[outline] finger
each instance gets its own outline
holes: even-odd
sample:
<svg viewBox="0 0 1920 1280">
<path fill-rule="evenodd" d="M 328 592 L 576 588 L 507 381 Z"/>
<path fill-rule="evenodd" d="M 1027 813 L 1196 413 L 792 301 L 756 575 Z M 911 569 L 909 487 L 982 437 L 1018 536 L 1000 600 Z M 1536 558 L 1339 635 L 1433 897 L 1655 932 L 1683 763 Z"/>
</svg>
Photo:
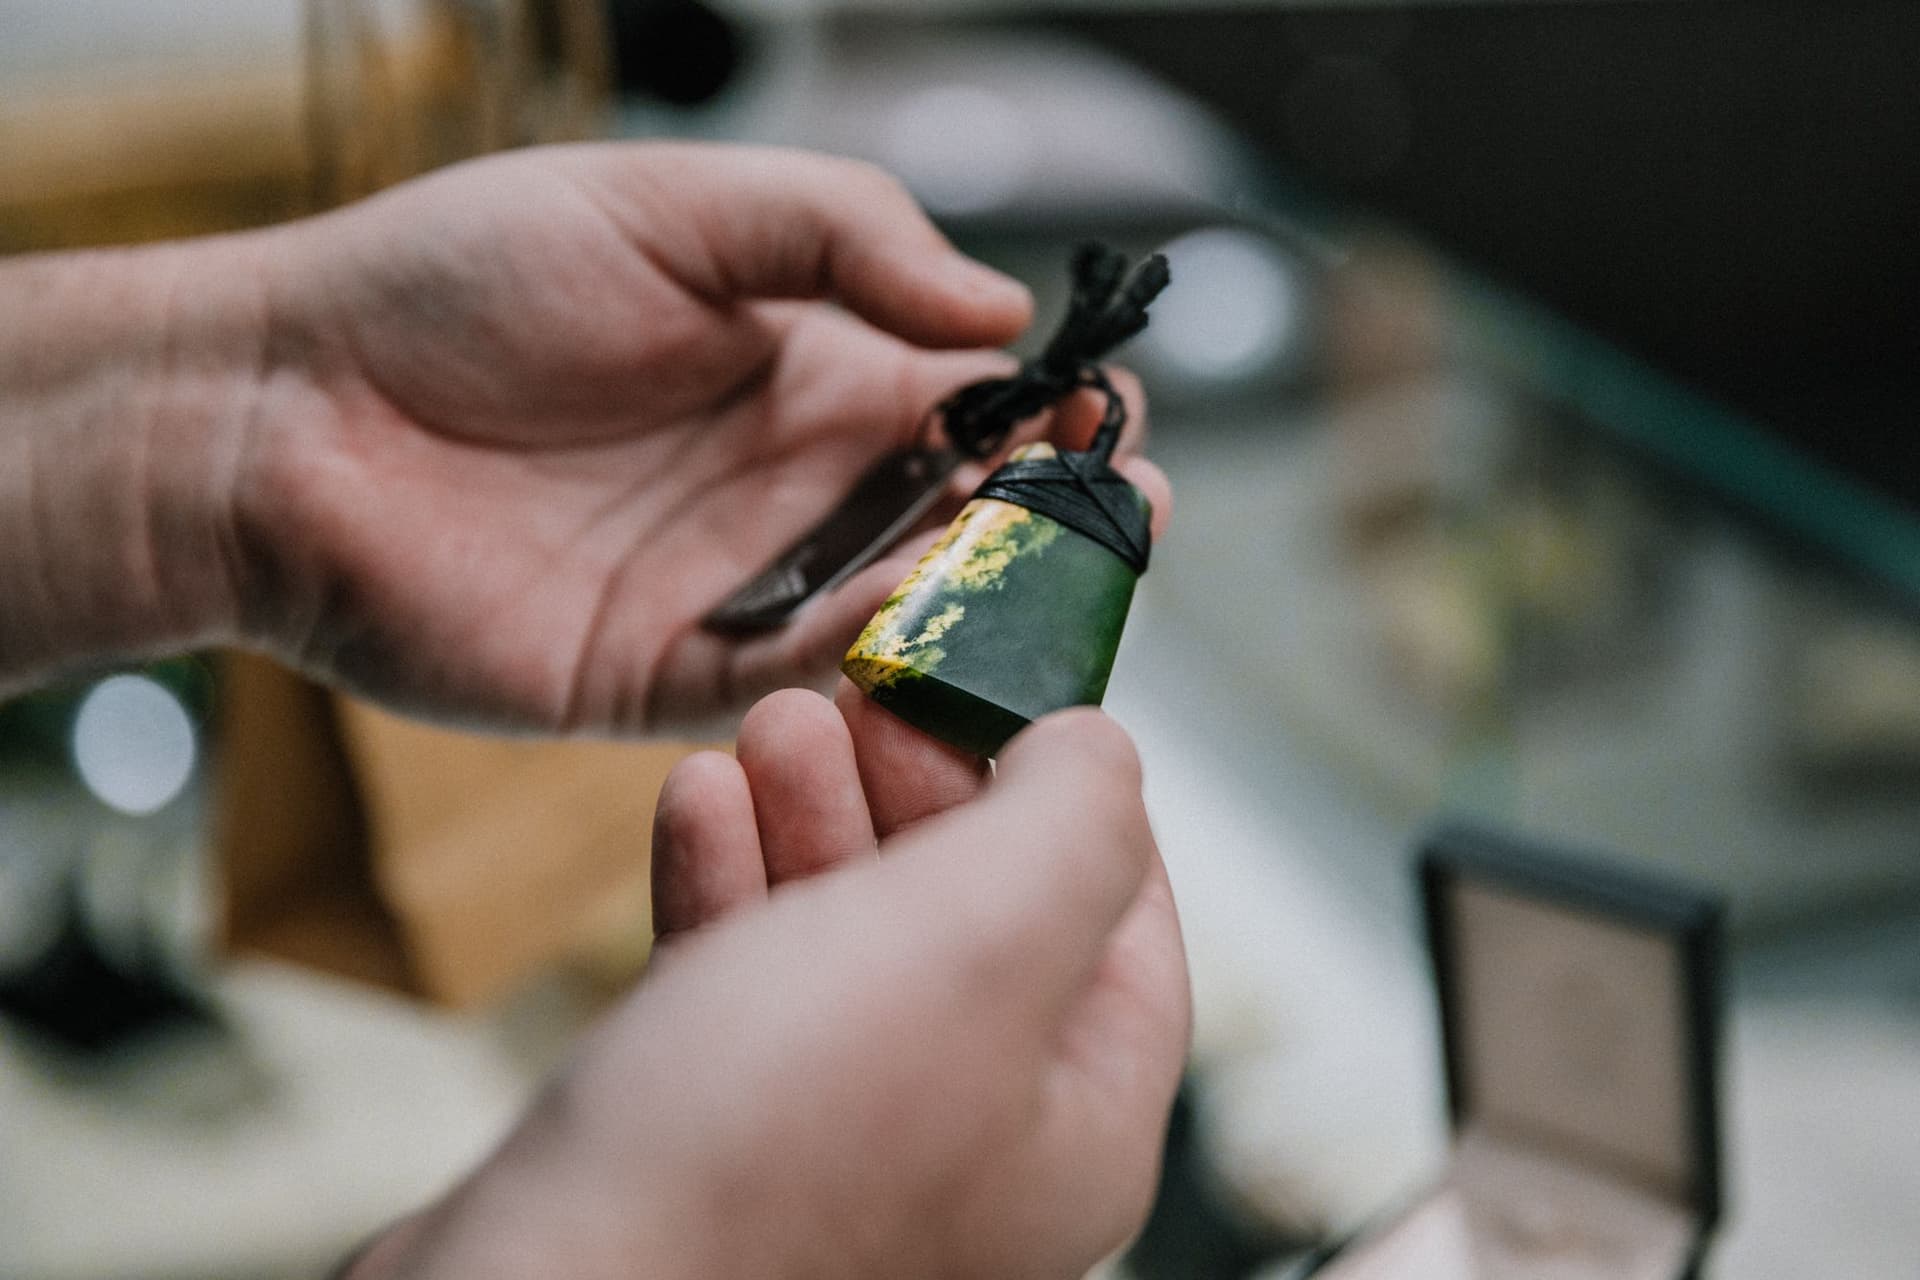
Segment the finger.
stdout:
<svg viewBox="0 0 1920 1280">
<path fill-rule="evenodd" d="M 1155 852 L 1139 894 L 1116 929 L 1089 990 L 1073 1011 L 1063 1041 L 1063 1053 L 1076 1070 L 1101 1086 L 1100 1093 L 1112 1103 L 1144 1111 L 1171 1098 L 1184 1064 L 1191 1036 L 1191 992 L 1180 925 L 1164 864 Z"/>
<path fill-rule="evenodd" d="M 1034 913 L 1039 919 L 1056 907 L 1081 916 L 1087 928 L 1081 942 L 1096 948 L 1137 894 L 1155 850 L 1142 799 L 1142 768 L 1131 738 L 1114 720 L 1096 708 L 1074 708 L 1041 718 L 1015 736 L 1001 752 L 996 783 L 999 801 L 1009 812 L 1001 819 L 1016 831 L 1031 832 L 1051 856 L 1036 859 L 1003 854 L 1007 861 L 1025 869 L 1021 900 L 1051 904 Z"/>
<path fill-rule="evenodd" d="M 899 547 L 828 594 L 806 603 L 786 624 L 766 634 L 739 638 L 692 627 L 671 645 L 663 657 L 647 704 L 646 723 L 652 726 L 672 725 L 684 734 L 723 736 L 732 730 L 732 723 L 718 717 L 715 709 L 734 709 L 781 689 L 801 683 L 824 694 L 836 688 L 840 663 L 865 624 L 910 572 L 938 535 L 931 530 L 910 536 Z"/>
<path fill-rule="evenodd" d="M 633 219 L 632 233 L 681 284 L 718 304 L 757 298 L 832 297 L 869 322 L 918 345 L 943 347 L 1001 345 L 1019 334 L 1031 320 L 1032 298 L 1021 284 L 962 255 L 947 242 L 897 180 L 867 163 L 795 150 L 690 144 L 649 144 L 621 149 L 632 161 L 597 174 L 608 187 L 615 216 Z"/>
<path fill-rule="evenodd" d="M 1083 450 L 1090 447 L 1107 410 L 1108 402 L 1104 393 L 1096 388 L 1083 387 L 1059 405 L 1047 427 L 1046 438 L 1062 450 Z M 1105 366 L 1102 371 L 1119 395 L 1124 411 L 1124 420 L 1115 455 L 1136 454 L 1145 449 L 1148 433 L 1148 414 L 1145 394 L 1141 382 L 1131 371 L 1115 366 Z"/>
<path fill-rule="evenodd" d="M 1114 1213 L 1115 1234 L 1123 1236 L 1137 1230 L 1153 1200 L 1167 1118 L 1186 1065 L 1191 1039 L 1191 1004 L 1183 944 L 1164 870 L 1155 856 L 1139 894 L 1115 930 L 1089 988 L 1072 1007 L 1055 1041 L 1056 1060 L 1048 1094 L 1056 1101 L 1036 1139 L 1044 1148 L 1064 1153 L 1103 1182 L 1097 1199 Z"/>
<path fill-rule="evenodd" d="M 1115 459 L 1114 467 L 1148 498 L 1151 510 L 1150 535 L 1156 543 L 1165 536 L 1173 509 L 1172 485 L 1165 473 L 1153 462 L 1143 457 L 1134 456 Z"/>
<path fill-rule="evenodd" d="M 1015 737 L 1000 758 L 999 772 L 981 800 L 919 827 L 898 845 L 901 862 L 916 861 L 924 892 L 961 983 L 993 1006 L 1017 1005 L 1044 1019 L 1058 1022 L 1083 995 L 1108 949 L 1109 939 L 1139 893 L 1155 849 L 1141 798 L 1138 756 L 1123 730 L 1098 710 L 1081 708 L 1046 717 Z"/>
<path fill-rule="evenodd" d="M 1150 462 L 1142 466 L 1138 455 L 1148 441 L 1148 415 L 1144 391 L 1137 377 L 1124 368 L 1110 366 L 1104 369 L 1126 407 L 1126 419 L 1115 451 L 1114 466 L 1137 484 L 1147 496 L 1155 512 L 1151 531 L 1156 538 L 1163 535 L 1171 509 L 1171 490 L 1165 474 Z M 1106 398 L 1096 390 L 1083 388 L 1053 409 L 1020 426 L 1003 449 L 1003 453 L 1029 441 L 1044 439 L 1063 450 L 1082 450 L 1090 446 L 1106 409 Z M 997 458 L 958 467 L 950 479 L 947 498 L 923 520 L 922 529 L 944 527 L 1002 459 Z"/>
<path fill-rule="evenodd" d="M 741 643 L 728 658 L 732 669 L 726 684 L 737 700 L 769 692 L 803 679 L 813 682 L 816 676 L 834 674 L 857 636 L 886 599 L 899 587 L 939 535 L 930 527 L 908 536 L 897 547 L 823 596 L 807 602 L 783 628 L 773 634 Z M 822 691 L 830 692 L 836 684 L 832 679 L 817 682 Z"/>
<path fill-rule="evenodd" d="M 1054 408 L 1018 425 L 996 458 L 959 467 L 948 485 L 955 503 L 948 513 L 984 481 L 1005 454 L 1026 443 L 1044 439 L 1062 451 L 1081 451 L 1090 447 L 1108 407 L 1105 395 L 1095 388 L 1080 388 Z M 1148 432 L 1146 398 L 1139 380 L 1128 370 L 1110 366 L 1103 369 L 1125 407 L 1125 417 L 1115 451 L 1115 466 L 1144 449 Z"/>
<path fill-rule="evenodd" d="M 1145 451 L 1150 435 L 1150 413 L 1144 388 L 1138 377 L 1130 370 L 1122 366 L 1103 366 L 1103 371 L 1120 396 L 1126 411 L 1126 418 L 1116 450 L 1117 455 L 1135 454 Z"/>
<path fill-rule="evenodd" d="M 1012 356 L 1000 349 L 930 350 L 912 345 L 856 316 L 825 306 L 790 303 L 761 303 L 760 313 L 788 317 L 786 353 L 781 378 L 772 389 L 787 412 L 797 418 L 826 418 L 839 434 L 898 445 L 918 438 L 937 406 L 965 384 L 1010 374 L 1018 365 Z M 809 401 L 823 406 L 809 415 Z"/>
<path fill-rule="evenodd" d="M 708 751 L 689 756 L 674 767 L 663 785 L 655 813 L 651 873 L 655 938 L 664 939 L 709 923 L 739 907 L 765 898 L 767 886 L 751 795 L 744 770 L 724 753 Z"/>
<path fill-rule="evenodd" d="M 851 858 L 873 854 L 877 845 L 846 722 L 826 698 L 805 689 L 786 689 L 764 698 L 745 716 L 736 748 L 749 785 L 768 887 L 817 874 Z"/>
<path fill-rule="evenodd" d="M 848 727 L 876 833 L 883 841 L 920 822 L 973 799 L 980 791 L 987 769 L 983 760 L 924 734 L 876 704 L 845 679 L 839 683 L 834 700 Z"/>
</svg>

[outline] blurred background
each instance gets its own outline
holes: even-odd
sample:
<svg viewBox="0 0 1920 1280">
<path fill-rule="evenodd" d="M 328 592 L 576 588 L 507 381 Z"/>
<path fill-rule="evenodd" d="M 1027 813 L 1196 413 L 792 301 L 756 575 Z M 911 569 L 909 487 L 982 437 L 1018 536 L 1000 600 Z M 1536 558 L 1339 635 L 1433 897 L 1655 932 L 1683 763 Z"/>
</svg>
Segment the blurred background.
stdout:
<svg viewBox="0 0 1920 1280">
<path fill-rule="evenodd" d="M 1920 10 L 1904 2 L 1457 3 L 899 0 L 0 0 L 0 253 L 155 239 L 294 218 L 484 150 L 584 136 L 753 139 L 863 156 L 896 172 L 962 246 L 1035 285 L 1043 330 L 1063 306 L 1067 251 L 1086 236 L 1170 255 L 1176 283 L 1124 357 L 1152 391 L 1156 457 L 1174 479 L 1180 512 L 1139 598 L 1108 704 L 1138 737 L 1192 952 L 1199 1028 L 1159 1211 L 1119 1276 L 1256 1277 L 1402 1200 L 1439 1166 L 1445 1141 L 1438 1049 L 1407 857 L 1417 832 L 1445 809 L 1612 851 L 1719 886 L 1735 907 L 1727 1108 L 1731 1209 L 1710 1275 L 1911 1277 L 1920 1241 L 1920 667 L 1919 241 L 1908 230 L 1920 182 Z M 0 707 L 0 1275 L 26 1279 L 316 1276 L 372 1229 L 431 1195 L 490 1146 L 574 1033 L 645 965 L 644 811 L 631 794 L 680 748 L 502 745 L 408 726 L 264 668 L 206 654 L 82 681 Z"/>
</svg>

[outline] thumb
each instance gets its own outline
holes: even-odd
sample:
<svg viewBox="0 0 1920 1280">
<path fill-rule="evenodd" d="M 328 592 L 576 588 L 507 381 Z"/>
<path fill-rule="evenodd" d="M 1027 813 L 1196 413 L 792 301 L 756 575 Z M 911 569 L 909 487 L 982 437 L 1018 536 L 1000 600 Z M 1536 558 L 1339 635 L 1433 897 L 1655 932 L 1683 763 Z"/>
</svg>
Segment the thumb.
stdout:
<svg viewBox="0 0 1920 1280">
<path fill-rule="evenodd" d="M 1114 721 L 1094 709 L 1076 709 L 1044 718 L 1016 737 L 999 759 L 995 778 L 982 798 L 917 827 L 897 843 L 895 862 L 925 896 L 927 928 L 937 933 L 944 963 L 997 1009 L 1020 1006 L 1045 1019 L 1057 1019 L 1085 991 L 1156 859 L 1155 845 L 1141 795 L 1140 765 L 1132 742 Z"/>
<path fill-rule="evenodd" d="M 647 144 L 613 148 L 622 162 L 604 169 L 615 215 L 632 218 L 633 238 L 688 289 L 716 303 L 753 299 L 831 297 L 872 324 L 918 345 L 939 347 L 1002 345 L 1018 335 L 1031 320 L 1032 299 L 1023 285 L 957 252 L 896 180 L 872 164 L 796 150 L 705 144 Z"/>
</svg>

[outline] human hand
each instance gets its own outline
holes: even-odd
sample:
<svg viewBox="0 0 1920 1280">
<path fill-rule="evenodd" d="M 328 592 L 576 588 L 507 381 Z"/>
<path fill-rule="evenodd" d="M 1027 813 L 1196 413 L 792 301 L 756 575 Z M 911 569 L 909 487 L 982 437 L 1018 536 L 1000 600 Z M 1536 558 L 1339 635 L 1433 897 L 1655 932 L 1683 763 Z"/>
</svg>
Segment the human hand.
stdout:
<svg viewBox="0 0 1920 1280">
<path fill-rule="evenodd" d="M 1030 318 L 1025 290 L 953 252 L 896 184 L 868 166 L 803 153 L 705 146 L 605 145 L 523 151 L 457 166 L 332 214 L 253 234 L 0 264 L 0 656 L 0 692 L 87 662 L 239 642 L 420 713 L 517 727 L 619 731 L 669 726 L 744 707 L 759 692 L 824 674 L 927 541 L 909 542 L 771 635 L 733 640 L 701 631 L 696 620 L 833 505 L 872 459 L 910 437 L 928 408 L 960 384 L 1009 367 L 989 346 L 1013 338 Z M 1090 437 L 1099 412 L 1091 396 L 1024 429 L 1077 448 Z M 985 472 L 975 465 L 956 472 L 935 529 Z M 1121 464 L 1152 490 L 1153 469 L 1133 458 Z M 1139 424 L 1138 388 L 1121 381 Z"/>
<path fill-rule="evenodd" d="M 524 152 L 462 166 L 291 229 L 272 262 L 275 372 L 289 387 L 237 478 L 236 521 L 255 557 L 248 631 L 305 667 L 414 710 L 552 729 L 656 728 L 740 708 L 763 691 L 829 674 L 862 622 L 906 573 L 921 542 L 876 565 L 772 635 L 734 639 L 702 631 L 698 618 L 825 512 L 880 453 L 911 438 L 930 407 L 961 383 L 1006 369 L 1007 357 L 977 348 L 1010 340 L 1028 323 L 1031 302 L 1021 287 L 956 254 L 893 181 L 864 165 L 801 153 L 677 145 L 607 145 Z M 1081 445 L 1098 417 L 1090 400 L 1039 428 Z M 955 503 L 983 474 L 977 466 L 954 478 Z"/>
<path fill-rule="evenodd" d="M 977 762 L 918 734 L 848 689 L 839 714 L 816 694 L 790 690 L 761 702 L 743 726 L 736 760 L 710 752 L 684 761 L 663 789 L 655 845 L 656 915 L 662 938 L 653 968 L 489 1163 L 448 1199 L 380 1243 L 352 1278 L 489 1276 L 862 1278 L 1079 1276 L 1138 1229 L 1154 1190 L 1164 1123 L 1185 1055 L 1189 1015 L 1185 966 L 1172 899 L 1141 801 L 1138 761 L 1124 733 L 1096 710 L 1075 710 L 1042 720 L 1013 740 L 988 784 Z"/>
</svg>

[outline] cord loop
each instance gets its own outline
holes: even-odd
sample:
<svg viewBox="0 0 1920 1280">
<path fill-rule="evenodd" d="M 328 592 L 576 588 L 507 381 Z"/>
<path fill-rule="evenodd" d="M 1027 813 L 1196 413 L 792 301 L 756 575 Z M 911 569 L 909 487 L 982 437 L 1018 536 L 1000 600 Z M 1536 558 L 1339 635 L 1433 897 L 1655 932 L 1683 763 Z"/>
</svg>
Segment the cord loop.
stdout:
<svg viewBox="0 0 1920 1280">
<path fill-rule="evenodd" d="M 961 388 L 936 408 L 951 442 L 961 451 L 978 459 L 993 454 L 1016 424 L 1055 404 L 1083 386 L 1102 391 L 1108 404 L 1090 451 L 1104 460 L 1110 458 L 1125 422 L 1125 405 L 1097 364 L 1109 351 L 1147 327 L 1147 307 L 1171 279 L 1165 257 L 1153 253 L 1128 275 L 1126 256 L 1101 244 L 1090 243 L 1077 248 L 1072 263 L 1073 292 L 1068 310 L 1058 330 L 1040 355 L 1009 376 L 979 381 Z"/>
</svg>

